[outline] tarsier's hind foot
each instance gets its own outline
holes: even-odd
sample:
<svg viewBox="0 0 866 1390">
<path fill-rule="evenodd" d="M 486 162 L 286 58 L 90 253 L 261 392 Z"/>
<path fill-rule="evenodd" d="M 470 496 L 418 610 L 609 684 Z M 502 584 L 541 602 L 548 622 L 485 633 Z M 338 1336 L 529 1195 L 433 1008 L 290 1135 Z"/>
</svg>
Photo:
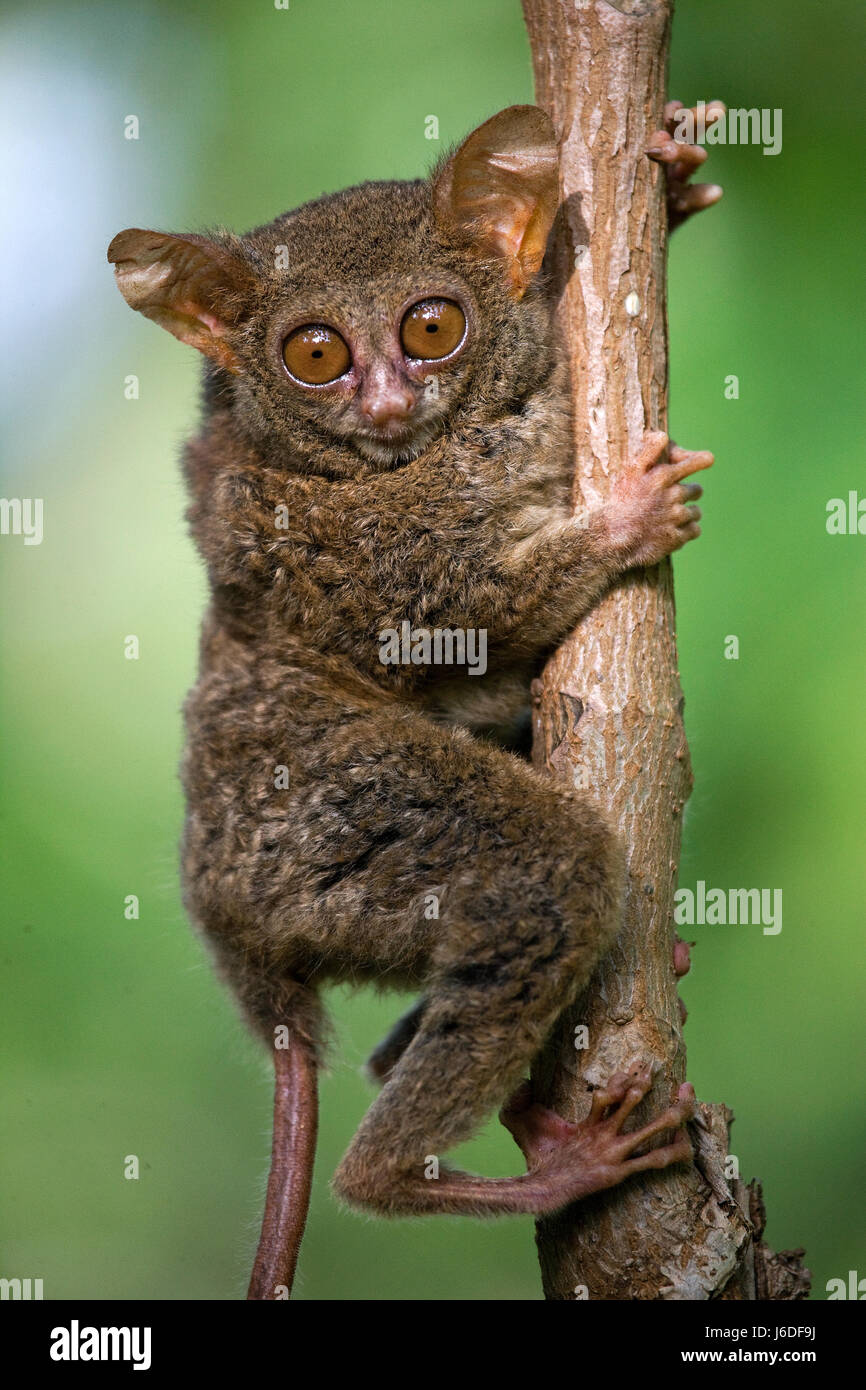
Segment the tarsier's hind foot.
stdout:
<svg viewBox="0 0 866 1390">
<path fill-rule="evenodd" d="M 411 864 L 424 864 L 423 874 L 406 868 L 407 850 L 398 861 L 406 898 L 415 891 L 415 916 L 407 914 L 393 940 L 401 951 L 421 932 L 428 952 L 418 979 L 425 997 L 374 1052 L 369 1069 L 383 1085 L 335 1176 L 335 1191 L 349 1203 L 387 1215 L 445 1212 L 535 1211 L 538 1197 L 530 1174 L 511 1180 L 488 1180 L 448 1170 L 443 1161 L 449 1151 L 473 1135 L 520 1079 L 544 1044 L 557 1019 L 615 939 L 620 925 L 623 861 L 620 843 L 589 801 L 550 783 L 510 755 L 415 719 L 416 740 L 396 763 L 392 727 L 379 730 L 390 814 L 412 816 Z M 431 927 L 416 906 L 423 879 L 440 886 L 440 914 Z M 380 860 L 352 875 L 353 903 Z M 384 833 L 382 792 L 376 797 L 377 833 Z M 436 764 L 427 754 L 428 747 L 440 752 Z M 363 765 L 371 763 L 369 739 Z"/>
<path fill-rule="evenodd" d="M 499 1114 L 524 1154 L 530 1175 L 547 1184 L 554 1202 L 558 1193 L 566 1196 L 559 1206 L 616 1185 L 633 1174 L 651 1168 L 660 1169 L 693 1156 L 691 1144 L 682 1127 L 694 1112 L 694 1091 L 688 1083 L 680 1087 L 676 1101 L 647 1125 L 623 1134 L 623 1124 L 647 1094 L 653 1081 L 651 1069 L 634 1070 L 612 1076 L 605 1087 L 594 1092 L 590 1113 L 584 1121 L 575 1124 L 535 1102 L 530 1084 L 524 1082 Z M 669 1144 L 641 1153 L 647 1143 L 667 1130 L 674 1131 Z"/>
<path fill-rule="evenodd" d="M 352 1162 L 351 1153 L 334 1180 L 338 1192 L 352 1204 L 390 1214 L 433 1212 L 490 1215 L 501 1213 L 549 1215 L 588 1195 L 610 1188 L 641 1171 L 662 1169 L 692 1157 L 692 1147 L 683 1127 L 694 1112 L 694 1093 L 690 1084 L 680 1086 L 676 1100 L 654 1119 L 638 1129 L 623 1134 L 623 1124 L 651 1088 L 652 1074 L 649 1069 L 614 1075 L 608 1085 L 594 1094 L 589 1117 L 576 1125 L 534 1102 L 528 1082 L 518 1089 L 499 1116 L 515 1138 L 527 1159 L 528 1173 L 514 1178 L 485 1178 L 440 1167 L 435 1155 L 427 1155 L 425 1173 L 420 1163 L 383 1174 Z M 646 1150 L 647 1143 L 670 1130 L 673 1136 L 662 1147 Z"/>
</svg>

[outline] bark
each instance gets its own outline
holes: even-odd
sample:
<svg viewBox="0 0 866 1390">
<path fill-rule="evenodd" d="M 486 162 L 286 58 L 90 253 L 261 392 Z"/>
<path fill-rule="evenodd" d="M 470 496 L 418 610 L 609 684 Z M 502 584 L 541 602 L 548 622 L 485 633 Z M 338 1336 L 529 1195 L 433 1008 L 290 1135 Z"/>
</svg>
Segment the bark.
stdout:
<svg viewBox="0 0 866 1390">
<path fill-rule="evenodd" d="M 683 810 L 692 782 L 677 664 L 671 564 L 667 561 L 651 570 L 631 572 L 594 610 L 554 656 L 534 688 L 534 762 L 598 798 L 628 848 L 628 876 L 623 933 L 582 999 L 565 1017 L 533 1074 L 539 1098 L 572 1120 L 584 1117 L 592 1089 L 636 1060 L 656 1060 L 656 1080 L 634 1123 L 642 1123 L 667 1104 L 685 1075 L 685 1051 L 673 959 L 673 911 Z M 604 495 L 618 468 L 637 452 L 646 429 L 667 428 L 666 216 L 664 172 L 644 154 L 650 135 L 662 125 L 671 14 L 670 0 L 522 0 L 533 54 L 537 103 L 549 111 L 561 136 L 563 207 L 553 253 L 562 327 L 572 360 L 577 505 L 591 505 Z M 794 1254 L 775 1256 L 761 1243 L 763 1212 L 759 1189 L 725 1177 L 731 1114 L 724 1105 L 703 1105 L 692 1131 L 697 1162 L 639 1178 L 538 1224 L 537 1237 L 546 1298 L 708 1300 L 804 1297 L 809 1283 Z M 577 1024 L 588 1027 L 588 1046 L 576 1047 Z"/>
</svg>

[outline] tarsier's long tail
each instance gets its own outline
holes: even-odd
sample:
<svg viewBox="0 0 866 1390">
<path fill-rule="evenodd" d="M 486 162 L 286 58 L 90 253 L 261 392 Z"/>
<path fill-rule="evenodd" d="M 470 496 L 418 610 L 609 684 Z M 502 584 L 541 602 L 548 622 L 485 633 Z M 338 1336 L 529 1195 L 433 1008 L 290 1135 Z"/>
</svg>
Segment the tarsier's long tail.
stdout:
<svg viewBox="0 0 866 1390">
<path fill-rule="evenodd" d="M 273 1048 L 275 1080 L 272 1153 L 261 1235 L 247 1296 L 248 1300 L 286 1299 L 290 1295 L 309 1204 L 316 1144 L 318 1115 L 316 1043 L 303 1030 L 287 1028 L 286 1046 Z"/>
</svg>

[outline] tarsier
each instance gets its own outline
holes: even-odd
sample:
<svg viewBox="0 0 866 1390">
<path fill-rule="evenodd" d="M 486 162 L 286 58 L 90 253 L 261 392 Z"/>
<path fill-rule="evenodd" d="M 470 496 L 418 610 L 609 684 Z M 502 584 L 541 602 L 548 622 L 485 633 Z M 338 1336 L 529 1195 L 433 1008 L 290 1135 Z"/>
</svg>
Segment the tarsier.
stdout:
<svg viewBox="0 0 866 1390">
<path fill-rule="evenodd" d="M 698 534 L 697 485 L 683 481 L 713 461 L 652 432 L 597 511 L 575 516 L 568 363 L 553 329 L 553 296 L 542 262 L 559 201 L 558 146 L 550 120 L 538 107 L 513 106 L 484 123 L 425 180 L 369 183 L 318 199 L 245 236 L 121 231 L 107 252 L 127 302 L 206 355 L 204 421 L 184 453 L 192 533 L 207 565 L 211 590 L 197 683 L 186 704 L 184 900 L 253 1025 L 273 1050 L 276 1075 L 273 1160 L 250 1298 L 286 1297 L 306 1216 L 315 1139 L 317 1054 L 321 1044 L 320 986 L 337 980 L 419 991 L 420 1000 L 371 1056 L 370 1073 L 382 1086 L 333 1178 L 344 1201 L 380 1213 L 548 1214 L 638 1172 L 688 1159 L 693 1090 L 685 1085 L 652 1122 L 627 1133 L 623 1124 L 652 1084 L 648 1067 L 610 1077 L 583 1123 L 571 1123 L 534 1102 L 525 1075 L 560 1013 L 572 1002 L 617 934 L 624 860 L 615 836 L 585 793 L 556 784 L 531 768 L 524 750 L 530 682 L 543 661 L 613 581 L 630 567 L 653 565 Z M 526 1156 L 526 1173 L 488 1179 L 429 1162 L 471 1136 L 496 1107 Z M 382 661 L 382 633 L 486 633 L 485 673 L 438 661 Z M 721 190 L 687 183 L 705 151 L 672 141 L 673 102 L 648 153 L 666 166 L 671 220 L 714 202 Z"/>
</svg>

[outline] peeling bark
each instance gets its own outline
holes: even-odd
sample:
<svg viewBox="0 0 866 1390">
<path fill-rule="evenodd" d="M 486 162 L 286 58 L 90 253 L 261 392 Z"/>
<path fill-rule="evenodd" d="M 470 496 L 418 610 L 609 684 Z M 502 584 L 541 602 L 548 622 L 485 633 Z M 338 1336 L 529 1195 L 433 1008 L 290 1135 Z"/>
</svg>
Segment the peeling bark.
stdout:
<svg viewBox="0 0 866 1390">
<path fill-rule="evenodd" d="M 635 1118 L 638 1125 L 667 1104 L 685 1075 L 685 1051 L 672 957 L 674 937 L 672 918 L 683 810 L 692 782 L 677 664 L 671 564 L 667 561 L 650 570 L 632 572 L 598 605 L 552 659 L 534 688 L 534 762 L 556 776 L 589 790 L 607 811 L 629 851 L 624 930 L 581 1001 L 565 1016 L 533 1075 L 539 1098 L 572 1120 L 584 1117 L 592 1090 L 635 1061 L 654 1059 L 658 1069 L 652 1090 Z M 619 467 L 637 452 L 646 429 L 667 428 L 666 218 L 663 170 L 644 155 L 651 134 L 662 125 L 672 5 L 669 0 L 522 0 L 532 48 L 538 104 L 549 111 L 561 136 L 563 209 L 553 254 L 562 329 L 571 350 L 577 505 L 591 506 L 604 496 Z M 776 1256 L 761 1243 L 764 1213 L 759 1189 L 725 1177 L 731 1114 L 724 1105 L 702 1105 L 693 1130 L 696 1164 L 642 1176 L 537 1225 L 537 1238 L 546 1298 L 682 1300 L 800 1298 L 808 1292 L 808 1273 L 799 1267 L 797 1251 Z M 575 1049 L 575 1025 L 588 1025 L 588 1048 Z"/>
</svg>

